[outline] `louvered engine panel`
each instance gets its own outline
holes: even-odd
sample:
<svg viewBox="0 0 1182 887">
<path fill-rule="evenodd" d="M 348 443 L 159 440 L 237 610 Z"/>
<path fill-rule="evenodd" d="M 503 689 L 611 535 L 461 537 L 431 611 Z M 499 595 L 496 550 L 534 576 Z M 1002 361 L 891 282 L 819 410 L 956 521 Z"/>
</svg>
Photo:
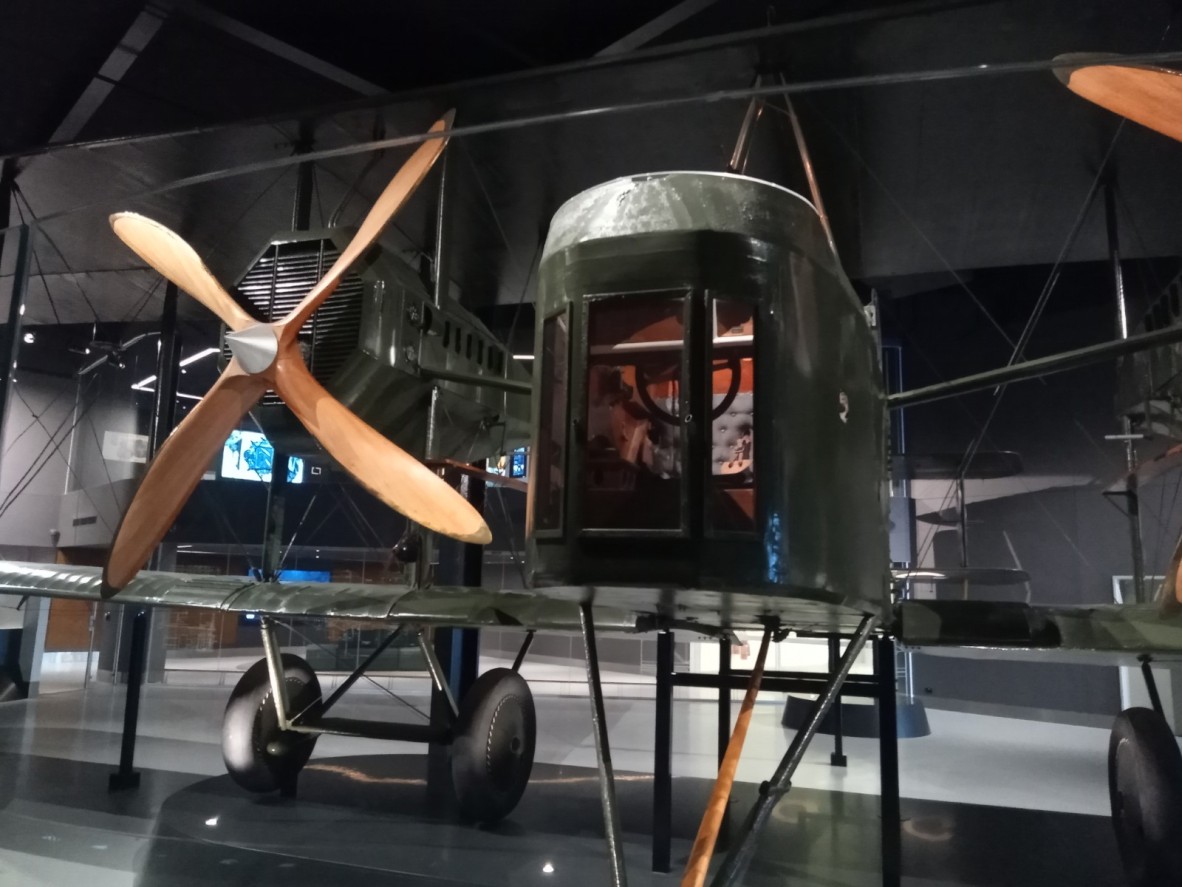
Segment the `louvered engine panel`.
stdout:
<svg viewBox="0 0 1182 887">
<path fill-rule="evenodd" d="M 269 322 L 283 317 L 294 308 L 338 258 L 340 252 L 330 240 L 273 244 L 241 280 L 237 288 L 239 300 L 255 316 Z M 301 348 L 314 378 L 325 385 L 358 345 L 364 282 L 357 273 L 348 273 L 334 293 L 308 320 L 299 333 Z M 281 404 L 282 400 L 275 392 L 269 392 L 262 401 L 263 405 Z"/>
</svg>

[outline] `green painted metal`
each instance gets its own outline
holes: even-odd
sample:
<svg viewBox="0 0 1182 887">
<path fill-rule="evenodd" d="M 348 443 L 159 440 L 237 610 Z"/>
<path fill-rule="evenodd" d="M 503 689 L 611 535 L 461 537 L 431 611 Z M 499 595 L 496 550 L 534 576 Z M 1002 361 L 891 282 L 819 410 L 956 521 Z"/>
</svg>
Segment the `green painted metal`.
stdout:
<svg viewBox="0 0 1182 887">
<path fill-rule="evenodd" d="M 177 606 L 284 617 L 340 618 L 397 624 L 576 630 L 580 627 L 578 604 L 528 592 L 500 592 L 474 587 L 387 585 L 348 583 L 260 582 L 240 577 L 143 571 L 120 592 L 115 602 L 148 606 Z M 0 593 L 69 598 L 96 601 L 101 600 L 101 567 L 67 566 L 0 561 Z M 630 608 L 595 607 L 596 622 L 608 631 L 636 631 L 645 625 Z"/>
<path fill-rule="evenodd" d="M 858 299 L 831 252 L 815 209 L 799 195 L 770 183 L 728 174 L 673 172 L 628 177 L 599 185 L 570 199 L 554 216 L 540 266 L 535 354 L 542 355 L 543 322 L 558 315 L 570 326 L 569 390 L 563 451 L 555 466 L 539 465 L 539 405 L 552 395 L 555 375 L 536 359 L 527 564 L 532 587 L 560 595 L 639 600 L 663 617 L 682 617 L 711 605 L 720 624 L 741 624 L 763 615 L 801 618 L 807 624 L 856 624 L 860 612 L 890 617 L 886 508 L 885 400 L 874 339 Z M 606 533 L 584 527 L 581 497 L 584 456 L 578 425 L 585 412 L 588 351 L 585 306 L 590 296 L 646 296 L 658 290 L 687 294 L 691 320 L 684 379 L 693 380 L 693 354 L 708 359 L 700 318 L 709 297 L 731 298 L 755 304 L 754 430 L 757 532 L 748 534 L 711 532 L 703 516 L 711 429 L 709 418 L 686 416 L 687 453 L 702 463 L 687 462 L 688 509 L 679 534 L 642 531 Z M 537 529 L 539 471 L 564 473 L 563 522 L 561 529 Z M 729 619 L 727 598 L 744 602 Z"/>
<path fill-rule="evenodd" d="M 1009 601 L 906 601 L 899 605 L 898 635 L 904 644 L 935 654 L 944 653 L 961 657 L 1006 658 L 1080 664 L 1137 665 L 1144 655 L 1158 661 L 1182 661 L 1182 612 L 1165 612 L 1160 604 L 1117 604 L 1093 606 L 1041 606 Z"/>
<path fill-rule="evenodd" d="M 377 246 L 350 270 L 349 278 L 359 277 L 362 285 L 358 334 L 340 368 L 322 383 L 331 394 L 370 425 L 414 455 L 425 457 L 427 405 L 433 383 L 439 385 L 442 411 L 450 420 L 440 425 L 440 453 L 461 453 L 472 461 L 496 455 L 523 443 L 528 435 L 528 396 L 456 380 L 495 376 L 523 386 L 529 382 L 528 372 L 504 350 L 502 345 L 480 321 L 448 297 L 438 307 L 410 267 L 397 256 Z M 315 454 L 320 448 L 284 406 L 263 404 L 251 412 L 277 448 L 292 454 Z M 275 245 L 330 242 L 341 251 L 352 238 L 352 230 L 339 228 L 277 234 L 249 267 L 254 267 Z M 340 310 L 331 297 L 305 326 L 305 332 L 322 316 L 327 319 Z"/>
</svg>

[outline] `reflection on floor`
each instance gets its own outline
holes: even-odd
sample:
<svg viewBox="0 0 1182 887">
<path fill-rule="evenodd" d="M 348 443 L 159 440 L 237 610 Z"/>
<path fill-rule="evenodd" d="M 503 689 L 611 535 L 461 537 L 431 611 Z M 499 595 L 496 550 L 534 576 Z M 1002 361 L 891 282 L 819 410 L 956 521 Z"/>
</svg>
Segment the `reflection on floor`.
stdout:
<svg viewBox="0 0 1182 887">
<path fill-rule="evenodd" d="M 210 688 L 147 687 L 136 758 L 144 777 L 139 791 L 109 795 L 105 783 L 119 750 L 122 691 L 98 684 L 89 690 L 0 706 L 0 885 L 298 885 L 346 883 L 354 877 L 401 885 L 603 885 L 608 873 L 595 780 L 593 745 L 586 699 L 539 696 L 539 762 L 523 802 L 510 819 L 493 830 L 464 825 L 430 802 L 447 793 L 429 791 L 423 746 L 323 737 L 293 801 L 245 795 L 223 774 L 218 743 L 219 722 L 227 691 Z M 933 735 L 902 744 L 905 882 L 909 887 L 1121 885 L 1110 826 L 1105 811 L 1105 731 L 932 711 Z M 876 744 L 866 740 L 847 742 L 848 770 L 828 766 L 829 743 L 823 736 L 807 756 L 789 797 L 778 807 L 747 884 L 870 885 L 879 884 Z M 688 850 L 714 767 L 714 706 L 682 701 L 675 706 L 674 875 L 650 874 L 652 704 L 642 700 L 607 700 L 631 884 L 675 885 Z M 758 705 L 733 809 L 738 822 L 750 804 L 758 781 L 767 778 L 792 735 L 778 726 L 779 704 Z M 353 717 L 414 717 L 377 690 L 360 693 L 341 714 Z M 422 693 L 406 700 L 425 709 Z"/>
</svg>

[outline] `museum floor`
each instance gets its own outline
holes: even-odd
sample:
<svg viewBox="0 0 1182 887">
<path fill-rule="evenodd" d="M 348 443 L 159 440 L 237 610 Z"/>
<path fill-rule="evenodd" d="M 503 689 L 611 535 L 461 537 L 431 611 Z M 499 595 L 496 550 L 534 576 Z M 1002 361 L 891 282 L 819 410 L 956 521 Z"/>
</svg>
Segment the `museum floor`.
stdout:
<svg viewBox="0 0 1182 887">
<path fill-rule="evenodd" d="M 109 795 L 106 780 L 119 753 L 122 689 L 94 683 L 91 688 L 0 705 L 0 885 L 316 885 L 347 883 L 351 879 L 402 885 L 604 885 L 609 876 L 594 772 L 594 747 L 586 698 L 538 694 L 539 742 L 531 786 L 513 816 L 492 830 L 461 825 L 431 804 L 423 746 L 322 737 L 294 801 L 245 795 L 223 774 L 218 727 L 228 689 L 153 685 L 145 689 L 136 759 L 144 778 L 139 790 Z M 1106 729 L 930 710 L 932 736 L 900 742 L 905 883 L 911 887 L 966 885 L 1121 885 L 1115 844 L 1106 815 Z M 847 739 L 848 769 L 829 766 L 830 739 L 821 736 L 805 759 L 790 795 L 777 810 L 746 883 L 848 887 L 879 884 L 876 741 Z M 715 707 L 707 701 L 680 700 L 674 706 L 674 875 L 650 873 L 651 701 L 609 698 L 606 702 L 632 885 L 675 885 L 688 850 L 715 764 Z M 782 696 L 758 704 L 739 777 L 736 819 L 746 811 L 758 782 L 769 776 L 791 735 L 779 725 Z M 370 687 L 349 702 L 349 716 L 412 718 L 383 692 Z M 406 701 L 425 706 L 425 685 Z"/>
</svg>

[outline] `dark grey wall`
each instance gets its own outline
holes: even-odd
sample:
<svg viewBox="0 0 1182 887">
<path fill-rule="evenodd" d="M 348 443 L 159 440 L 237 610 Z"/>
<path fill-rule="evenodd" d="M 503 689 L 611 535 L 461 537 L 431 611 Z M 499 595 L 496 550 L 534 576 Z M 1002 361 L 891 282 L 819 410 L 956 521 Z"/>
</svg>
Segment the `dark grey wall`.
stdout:
<svg viewBox="0 0 1182 887">
<path fill-rule="evenodd" d="M 66 485 L 69 430 L 74 408 L 74 380 L 20 370 L 10 397 L 0 456 L 0 544 L 8 546 L 50 546 L 50 530 L 57 525 L 59 501 Z"/>
</svg>

